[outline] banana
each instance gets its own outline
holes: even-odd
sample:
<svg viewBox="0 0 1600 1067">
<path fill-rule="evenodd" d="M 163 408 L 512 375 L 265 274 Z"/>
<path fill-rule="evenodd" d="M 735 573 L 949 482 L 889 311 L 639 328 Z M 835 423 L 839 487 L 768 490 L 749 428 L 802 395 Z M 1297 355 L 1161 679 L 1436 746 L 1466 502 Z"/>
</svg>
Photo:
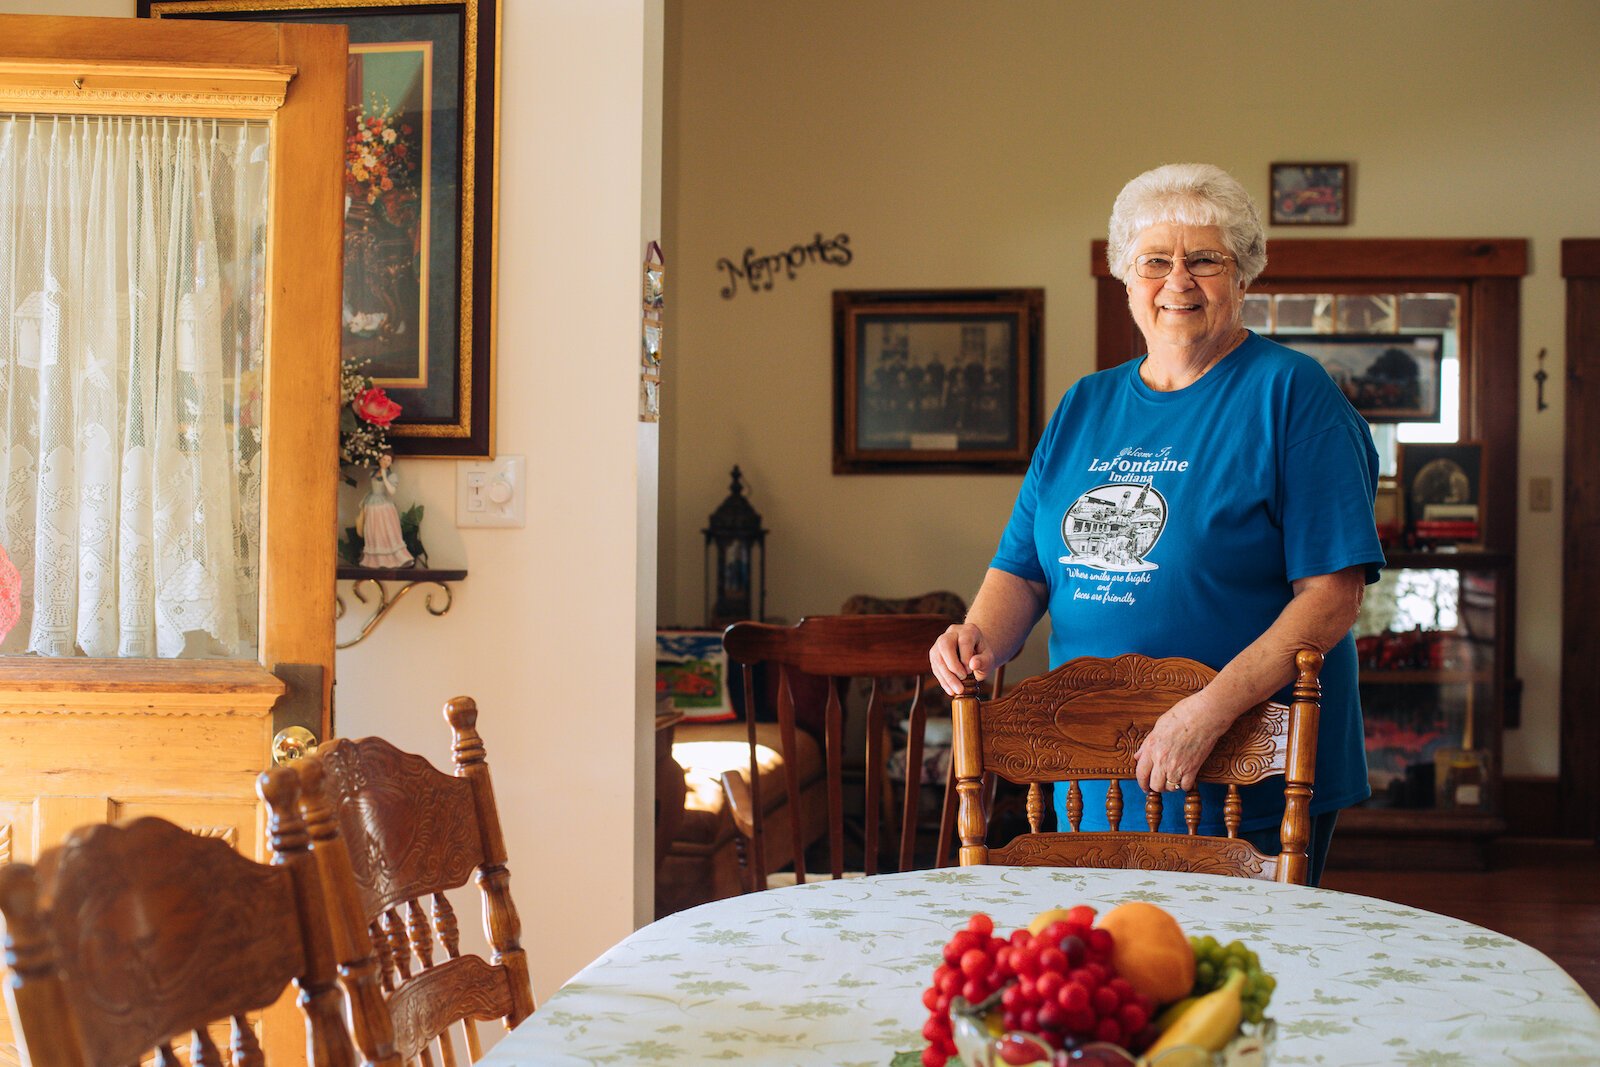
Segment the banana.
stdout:
<svg viewBox="0 0 1600 1067">
<path fill-rule="evenodd" d="M 1165 1032 L 1183 1015 L 1187 1013 L 1201 998 L 1195 996 L 1189 996 L 1174 1002 L 1166 1007 L 1155 1020 L 1155 1025 L 1158 1032 Z"/>
<path fill-rule="evenodd" d="M 1200 998 L 1177 1018 L 1172 1024 L 1144 1054 L 1148 1060 L 1171 1048 L 1187 1045 L 1199 1046 L 1213 1052 L 1221 1050 L 1238 1031 L 1243 1015 L 1241 995 L 1246 979 L 1244 971 L 1233 970 L 1220 988 Z"/>
</svg>

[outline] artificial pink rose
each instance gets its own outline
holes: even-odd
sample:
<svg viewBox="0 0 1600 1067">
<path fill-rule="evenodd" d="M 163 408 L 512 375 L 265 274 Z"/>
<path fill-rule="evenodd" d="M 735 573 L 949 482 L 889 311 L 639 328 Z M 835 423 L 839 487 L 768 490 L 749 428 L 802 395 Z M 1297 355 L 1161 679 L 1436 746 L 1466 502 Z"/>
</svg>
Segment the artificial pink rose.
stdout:
<svg viewBox="0 0 1600 1067">
<path fill-rule="evenodd" d="M 382 388 L 373 387 L 366 390 L 357 397 L 352 406 L 357 416 L 386 430 L 402 410 L 401 406 L 387 397 Z"/>
<path fill-rule="evenodd" d="M 0 548 L 0 640 L 3 640 L 20 619 L 20 574 L 3 548 Z"/>
</svg>

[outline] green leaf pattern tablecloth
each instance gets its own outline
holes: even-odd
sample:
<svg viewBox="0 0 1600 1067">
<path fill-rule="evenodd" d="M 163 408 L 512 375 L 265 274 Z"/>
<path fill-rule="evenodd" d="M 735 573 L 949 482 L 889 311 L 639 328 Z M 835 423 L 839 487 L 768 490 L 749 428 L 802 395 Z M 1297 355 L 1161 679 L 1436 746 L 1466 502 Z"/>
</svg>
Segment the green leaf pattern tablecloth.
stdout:
<svg viewBox="0 0 1600 1067">
<path fill-rule="evenodd" d="M 1279 981 L 1270 1012 L 1280 1024 L 1273 1064 L 1383 1065 L 1600 1064 L 1600 1010 L 1562 969 L 1527 945 L 1470 924 L 1372 898 L 1238 879 L 1161 872 L 983 867 L 907 873 L 779 889 L 701 906 L 644 927 L 583 970 L 486 1056 L 483 1067 L 528 1067 L 564 1064 L 714 1064 L 724 1062 L 841 1067 L 885 1067 L 897 1051 L 919 1048 L 926 1011 L 919 1000 L 947 938 L 975 911 L 987 911 L 1004 933 L 1025 924 L 1043 908 L 1087 903 L 1102 910 L 1129 899 L 1151 900 L 1174 914 L 1187 932 L 1246 942 Z"/>
</svg>

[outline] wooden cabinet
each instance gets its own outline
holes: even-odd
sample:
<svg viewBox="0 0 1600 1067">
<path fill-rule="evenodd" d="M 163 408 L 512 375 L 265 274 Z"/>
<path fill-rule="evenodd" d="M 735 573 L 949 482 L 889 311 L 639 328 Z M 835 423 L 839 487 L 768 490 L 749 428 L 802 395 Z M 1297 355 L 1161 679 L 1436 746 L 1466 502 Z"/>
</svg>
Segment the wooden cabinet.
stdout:
<svg viewBox="0 0 1600 1067">
<path fill-rule="evenodd" d="M 286 686 L 257 663 L 221 662 L 199 666 L 167 660 L 57 661 L 34 658 L 0 658 L 0 862 L 32 862 L 42 850 L 60 844 L 71 831 L 86 824 L 156 815 L 202 835 L 221 838 L 250 858 L 266 863 L 265 812 L 255 793 L 255 781 L 266 762 L 273 731 L 272 707 Z M 291 1064 L 304 1054 L 304 1029 L 298 1011 L 290 1005 L 263 1018 L 260 1037 L 269 1054 L 275 1050 Z M 0 1067 L 18 1065 L 9 1019 L 0 1011 Z"/>
<path fill-rule="evenodd" d="M 1463 868 L 1483 866 L 1486 842 L 1505 828 L 1501 815 L 1501 740 L 1509 682 L 1513 560 L 1509 554 L 1465 550 L 1456 552 L 1392 552 L 1381 582 L 1369 587 L 1356 629 L 1371 800 L 1343 814 L 1329 862 L 1344 866 L 1421 866 Z"/>
</svg>

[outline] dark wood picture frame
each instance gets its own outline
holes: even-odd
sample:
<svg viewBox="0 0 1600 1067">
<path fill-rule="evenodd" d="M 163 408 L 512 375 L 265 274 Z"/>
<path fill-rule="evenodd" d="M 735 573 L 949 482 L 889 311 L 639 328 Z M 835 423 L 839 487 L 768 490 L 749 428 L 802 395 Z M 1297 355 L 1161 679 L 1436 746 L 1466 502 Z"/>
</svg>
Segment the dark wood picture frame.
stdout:
<svg viewBox="0 0 1600 1067">
<path fill-rule="evenodd" d="M 1478 441 L 1455 442 L 1402 442 L 1398 443 L 1397 478 L 1403 504 L 1407 531 L 1418 533 L 1418 523 L 1471 523 L 1477 530 L 1457 538 L 1424 538 L 1436 540 L 1480 541 L 1483 518 L 1483 444 Z"/>
<path fill-rule="evenodd" d="M 1264 335 L 1279 343 L 1315 358 L 1329 373 L 1358 412 L 1371 423 L 1440 422 L 1442 405 L 1443 333 L 1402 334 L 1278 334 Z"/>
<path fill-rule="evenodd" d="M 485 458 L 494 454 L 495 228 L 500 0 L 136 0 L 139 17 L 268 22 L 338 23 L 348 26 L 351 44 L 347 133 L 352 147 L 346 163 L 345 272 L 340 357 L 356 363 L 403 408 L 388 434 L 397 456 Z M 361 165 L 356 141 L 369 119 L 382 121 L 381 170 Z"/>
<path fill-rule="evenodd" d="M 1269 179 L 1270 222 L 1274 225 L 1347 225 L 1350 220 L 1351 190 L 1348 164 L 1332 162 L 1305 163 L 1301 162 L 1270 163 Z"/>
<path fill-rule="evenodd" d="M 836 290 L 833 295 L 834 357 L 834 474 L 935 472 L 1010 473 L 1025 471 L 1042 427 L 1041 391 L 1044 297 L 1043 289 L 988 289 L 980 290 Z"/>
</svg>

